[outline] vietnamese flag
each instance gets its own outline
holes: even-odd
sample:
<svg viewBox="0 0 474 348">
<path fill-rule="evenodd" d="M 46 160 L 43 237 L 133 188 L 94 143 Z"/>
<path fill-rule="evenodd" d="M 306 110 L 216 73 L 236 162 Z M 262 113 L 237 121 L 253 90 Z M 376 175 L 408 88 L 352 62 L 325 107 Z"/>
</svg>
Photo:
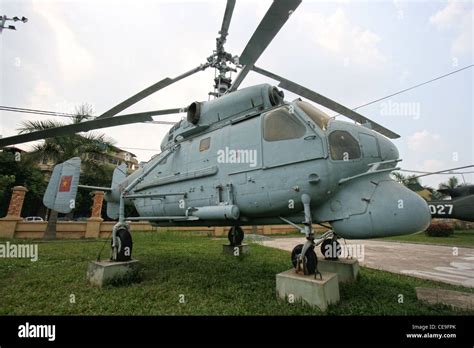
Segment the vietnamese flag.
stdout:
<svg viewBox="0 0 474 348">
<path fill-rule="evenodd" d="M 69 192 L 71 188 L 71 185 L 73 176 L 62 176 L 60 182 L 59 188 L 59 192 Z"/>
</svg>

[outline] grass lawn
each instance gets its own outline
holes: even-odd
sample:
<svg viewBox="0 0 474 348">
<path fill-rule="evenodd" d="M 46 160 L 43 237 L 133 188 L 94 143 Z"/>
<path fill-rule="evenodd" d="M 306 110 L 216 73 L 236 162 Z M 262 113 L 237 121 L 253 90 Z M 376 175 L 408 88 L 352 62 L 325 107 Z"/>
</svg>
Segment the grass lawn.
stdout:
<svg viewBox="0 0 474 348">
<path fill-rule="evenodd" d="M 390 240 L 415 243 L 432 244 L 453 246 L 464 247 L 474 247 L 474 230 L 455 230 L 453 235 L 446 237 L 432 237 L 428 236 L 423 232 L 419 232 L 415 234 L 383 238 L 382 240 Z"/>
<path fill-rule="evenodd" d="M 134 233 L 134 256 L 143 263 L 142 281 L 133 285 L 101 289 L 93 288 L 86 283 L 85 276 L 88 262 L 94 259 L 105 241 L 59 241 L 47 242 L 39 241 L 39 259 L 36 263 L 26 259 L 0 259 L 0 315 L 322 315 L 320 311 L 298 303 L 294 304 L 275 300 L 275 275 L 288 269 L 290 265 L 288 252 L 252 244 L 250 253 L 240 258 L 221 254 L 224 241 L 209 237 L 205 234 L 176 232 L 149 233 Z M 435 315 L 474 314 L 470 312 L 456 311 L 444 306 L 423 304 L 416 299 L 414 286 L 425 286 L 464 290 L 473 293 L 474 289 L 468 289 L 370 269 L 362 268 L 359 281 L 354 284 L 341 286 L 341 300 L 339 304 L 331 306 L 327 313 L 331 315 Z M 404 304 L 397 303 L 399 294 L 404 295 Z M 108 257 L 108 243 L 102 258 Z M 184 295 L 185 304 L 180 304 L 180 295 Z M 75 303 L 70 303 L 71 294 L 75 295 Z M 14 241 L 22 244 L 26 241 Z"/>
</svg>

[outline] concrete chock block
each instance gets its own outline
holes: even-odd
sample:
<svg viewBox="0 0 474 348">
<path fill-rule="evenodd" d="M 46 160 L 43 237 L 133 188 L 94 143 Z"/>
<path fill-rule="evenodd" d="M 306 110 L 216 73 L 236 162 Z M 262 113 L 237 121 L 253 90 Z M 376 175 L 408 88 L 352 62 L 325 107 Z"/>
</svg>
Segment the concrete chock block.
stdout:
<svg viewBox="0 0 474 348">
<path fill-rule="evenodd" d="M 235 246 L 229 245 L 223 245 L 223 253 L 235 256 L 239 256 L 245 254 L 249 252 L 250 248 L 248 244 L 242 244 L 240 245 Z"/>
<path fill-rule="evenodd" d="M 325 311 L 327 310 L 329 304 L 333 304 L 338 303 L 340 299 L 338 275 L 334 273 L 322 272 L 322 281 L 318 275 L 315 279 L 314 275 L 304 275 L 300 273 L 296 273 L 294 269 L 289 270 L 276 275 L 276 285 L 277 297 L 289 301 L 297 301 L 301 300 L 313 307 L 319 307 L 320 310 Z"/>
<path fill-rule="evenodd" d="M 139 274 L 140 264 L 138 260 L 131 260 L 129 261 L 120 262 L 112 261 L 93 261 L 89 263 L 87 274 L 87 279 L 90 284 L 94 286 L 101 287 L 108 285 L 118 285 L 121 283 L 127 283 L 137 281 L 139 280 Z"/>
<path fill-rule="evenodd" d="M 338 275 L 338 279 L 340 283 L 348 283 L 355 282 L 358 276 L 360 267 L 357 259 L 346 259 L 330 260 L 318 259 L 317 267 L 320 272 L 326 272 L 335 273 Z"/>
</svg>

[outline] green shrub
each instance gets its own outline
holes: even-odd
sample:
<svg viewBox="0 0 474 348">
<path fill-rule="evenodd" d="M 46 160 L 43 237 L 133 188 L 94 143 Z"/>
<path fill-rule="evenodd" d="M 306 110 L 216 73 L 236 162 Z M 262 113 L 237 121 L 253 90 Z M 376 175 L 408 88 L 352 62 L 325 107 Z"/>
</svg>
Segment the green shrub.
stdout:
<svg viewBox="0 0 474 348">
<path fill-rule="evenodd" d="M 454 227 L 446 223 L 441 223 L 437 222 L 439 223 L 433 223 L 427 228 L 425 232 L 428 236 L 433 237 L 446 237 L 451 236 L 454 232 Z"/>
</svg>

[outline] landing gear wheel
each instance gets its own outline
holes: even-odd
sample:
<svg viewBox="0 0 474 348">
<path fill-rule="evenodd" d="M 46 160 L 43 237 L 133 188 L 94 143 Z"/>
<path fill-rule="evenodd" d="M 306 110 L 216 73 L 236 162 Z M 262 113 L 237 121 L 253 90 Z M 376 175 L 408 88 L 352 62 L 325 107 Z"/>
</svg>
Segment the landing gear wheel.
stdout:
<svg viewBox="0 0 474 348">
<path fill-rule="evenodd" d="M 126 227 L 120 227 L 116 232 L 116 245 L 117 249 L 114 261 L 127 261 L 131 260 L 132 250 L 133 244 L 131 235 L 129 231 Z"/>
<path fill-rule="evenodd" d="M 303 260 L 303 266 L 304 274 L 307 275 L 315 274 L 317 266 L 317 257 L 313 247 L 310 247 L 306 252 L 305 256 Z M 302 252 L 303 244 L 298 244 L 293 250 L 291 256 L 291 260 L 294 268 L 297 268 L 298 263 L 298 259 Z"/>
<path fill-rule="evenodd" d="M 241 227 L 239 226 L 234 226 L 232 227 L 231 227 L 228 233 L 228 239 L 230 243 L 230 245 L 235 246 L 241 245 L 242 242 L 244 238 L 244 233 Z"/>
<path fill-rule="evenodd" d="M 330 238 L 332 239 L 327 239 L 322 242 L 321 247 L 321 252 L 325 259 L 330 260 L 337 260 L 342 253 L 342 248 L 340 244 L 337 240 Z"/>
</svg>

